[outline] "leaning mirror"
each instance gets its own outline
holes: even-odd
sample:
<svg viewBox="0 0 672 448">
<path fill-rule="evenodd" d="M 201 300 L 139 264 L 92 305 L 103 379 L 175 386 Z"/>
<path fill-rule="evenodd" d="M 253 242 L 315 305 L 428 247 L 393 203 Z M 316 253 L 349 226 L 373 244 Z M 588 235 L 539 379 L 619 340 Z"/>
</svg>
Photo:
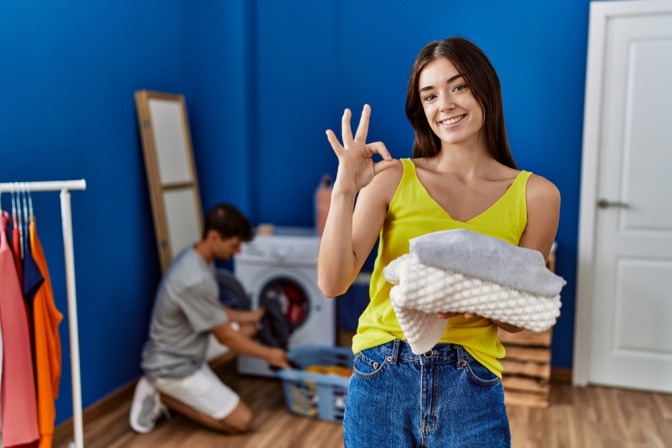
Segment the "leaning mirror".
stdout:
<svg viewBox="0 0 672 448">
<path fill-rule="evenodd" d="M 135 91 L 135 99 L 155 228 L 156 239 L 162 271 L 166 270 L 174 256 L 184 247 L 199 240 L 202 226 L 201 205 L 185 102 L 183 95 L 145 90 Z"/>
</svg>

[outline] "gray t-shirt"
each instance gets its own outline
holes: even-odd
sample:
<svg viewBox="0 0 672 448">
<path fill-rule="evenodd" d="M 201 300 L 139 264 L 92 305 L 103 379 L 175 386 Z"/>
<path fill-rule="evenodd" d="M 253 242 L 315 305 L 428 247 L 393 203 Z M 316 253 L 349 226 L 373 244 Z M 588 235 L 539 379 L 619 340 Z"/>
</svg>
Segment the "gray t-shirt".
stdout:
<svg viewBox="0 0 672 448">
<path fill-rule="evenodd" d="M 188 376 L 200 367 L 205 360 L 210 330 L 229 319 L 219 300 L 218 286 L 213 265 L 207 263 L 193 247 L 188 247 L 178 254 L 163 277 L 156 296 L 149 332 L 149 338 L 143 350 L 142 368 L 149 378 L 180 378 Z"/>
</svg>

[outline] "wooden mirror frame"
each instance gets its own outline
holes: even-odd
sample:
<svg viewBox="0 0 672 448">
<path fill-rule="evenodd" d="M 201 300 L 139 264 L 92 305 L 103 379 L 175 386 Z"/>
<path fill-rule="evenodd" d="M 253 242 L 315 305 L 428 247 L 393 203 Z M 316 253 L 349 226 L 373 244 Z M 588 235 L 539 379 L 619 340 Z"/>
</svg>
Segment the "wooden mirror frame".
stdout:
<svg viewBox="0 0 672 448">
<path fill-rule="evenodd" d="M 135 99 L 155 228 L 156 240 L 162 272 L 165 272 L 175 255 L 186 246 L 200 240 L 202 228 L 202 212 L 184 95 L 144 90 L 135 91 Z"/>
</svg>

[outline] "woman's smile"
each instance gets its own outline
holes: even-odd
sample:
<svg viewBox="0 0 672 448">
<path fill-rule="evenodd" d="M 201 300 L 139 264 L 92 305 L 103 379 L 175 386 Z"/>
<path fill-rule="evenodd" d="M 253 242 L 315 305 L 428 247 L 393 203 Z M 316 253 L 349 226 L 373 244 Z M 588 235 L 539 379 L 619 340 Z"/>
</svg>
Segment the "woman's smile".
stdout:
<svg viewBox="0 0 672 448">
<path fill-rule="evenodd" d="M 467 114 L 462 114 L 464 115 L 455 116 L 439 121 L 439 124 L 443 126 L 448 126 L 453 125 L 461 121 L 466 115 Z"/>
</svg>

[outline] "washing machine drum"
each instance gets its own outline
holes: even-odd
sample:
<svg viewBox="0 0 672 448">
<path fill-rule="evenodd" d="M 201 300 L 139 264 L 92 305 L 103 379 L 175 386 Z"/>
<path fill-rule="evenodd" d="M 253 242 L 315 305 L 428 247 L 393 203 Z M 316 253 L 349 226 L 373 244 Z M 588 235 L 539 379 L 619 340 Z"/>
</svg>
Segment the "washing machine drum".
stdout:
<svg viewBox="0 0 672 448">
<path fill-rule="evenodd" d="M 261 326 L 260 339 L 265 344 L 276 347 L 287 348 L 289 337 L 293 331 L 302 325 L 307 320 L 309 309 L 309 298 L 303 287 L 293 280 L 286 278 L 279 278 L 271 281 L 264 286 L 260 293 L 259 305 L 266 310 Z"/>
</svg>

